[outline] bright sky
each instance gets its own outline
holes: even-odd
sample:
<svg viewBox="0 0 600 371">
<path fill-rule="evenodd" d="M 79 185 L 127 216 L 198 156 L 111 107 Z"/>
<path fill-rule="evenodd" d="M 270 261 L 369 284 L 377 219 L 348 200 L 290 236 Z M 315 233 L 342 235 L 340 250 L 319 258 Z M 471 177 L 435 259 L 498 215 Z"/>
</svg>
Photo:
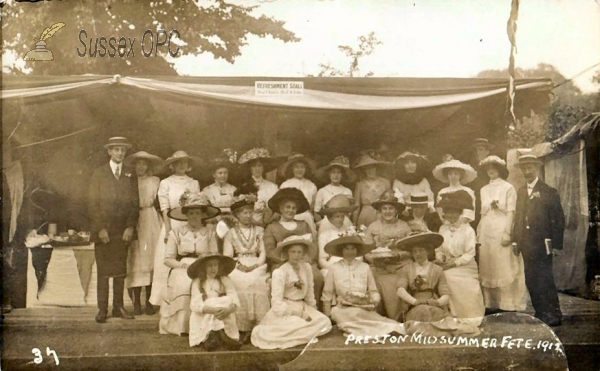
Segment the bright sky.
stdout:
<svg viewBox="0 0 600 371">
<path fill-rule="evenodd" d="M 361 72 L 373 71 L 376 76 L 421 77 L 472 77 L 482 70 L 507 68 L 510 46 L 506 33 L 506 23 L 510 12 L 511 0 L 376 0 L 229 0 L 234 3 L 260 5 L 257 14 L 264 14 L 286 22 L 286 28 L 302 39 L 299 43 L 286 43 L 270 38 L 249 37 L 247 46 L 243 48 L 241 57 L 232 65 L 222 60 L 216 60 L 209 54 L 180 59 L 175 63 L 179 73 L 185 75 L 206 75 L 302 76 L 319 73 L 319 63 L 327 63 L 344 70 L 348 68 L 348 58 L 337 49 L 338 45 L 358 46 L 357 38 L 373 31 L 382 43 L 371 56 L 365 57 L 360 61 Z M 600 62 L 600 0 L 521 0 L 518 24 L 516 66 L 524 68 L 531 68 L 542 62 L 553 64 L 568 78 L 595 64 Z M 592 83 L 591 78 L 599 67 L 576 79 L 575 83 L 585 92 L 598 90 L 599 86 Z"/>
</svg>

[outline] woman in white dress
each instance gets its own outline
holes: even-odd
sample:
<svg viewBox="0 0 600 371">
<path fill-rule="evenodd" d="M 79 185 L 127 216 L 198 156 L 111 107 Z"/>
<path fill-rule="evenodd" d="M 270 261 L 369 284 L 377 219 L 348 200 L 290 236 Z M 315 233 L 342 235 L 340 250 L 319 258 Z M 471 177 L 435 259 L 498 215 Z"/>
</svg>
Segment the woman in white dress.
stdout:
<svg viewBox="0 0 600 371">
<path fill-rule="evenodd" d="M 294 154 L 289 156 L 287 161 L 278 168 L 279 174 L 287 180 L 282 183 L 280 188 L 296 188 L 301 191 L 309 202 L 309 210 L 296 215 L 294 219 L 305 221 L 309 226 L 315 239 L 317 235 L 314 217 L 312 212 L 314 207 L 317 192 L 317 188 L 315 184 L 307 178 L 316 172 L 316 165 L 313 160 L 301 154 Z"/>
<path fill-rule="evenodd" d="M 483 187 L 480 192 L 481 200 L 481 218 L 478 228 L 478 237 L 480 245 L 479 256 L 479 271 L 484 297 L 485 305 L 492 313 L 499 310 L 506 311 L 520 311 L 525 309 L 526 303 L 526 288 L 524 278 L 524 265 L 522 256 L 514 254 L 511 247 L 511 238 L 513 223 L 513 219 L 516 208 L 517 193 L 512 185 L 504 180 L 508 175 L 506 164 L 503 160 L 496 156 L 489 156 L 480 163 L 480 168 L 486 172 L 490 179 L 489 184 Z"/>
<path fill-rule="evenodd" d="M 228 276 L 235 267 L 235 261 L 229 257 L 220 255 L 209 255 L 198 259 L 187 268 L 188 277 L 192 279 L 190 308 L 191 312 L 189 328 L 189 341 L 190 347 L 204 345 L 204 350 L 213 351 L 222 346 L 228 350 L 237 350 L 241 347 L 235 313 L 240 309 L 240 303 L 233 282 Z"/>
<path fill-rule="evenodd" d="M 408 205 L 411 194 L 415 194 L 424 193 L 427 197 L 430 209 L 433 211 L 434 197 L 430 184 L 425 175 L 430 171 L 429 163 L 425 156 L 410 151 L 406 151 L 397 157 L 394 163 L 395 173 L 395 179 L 393 183 L 393 189 L 403 195 L 404 198 L 403 202 Z M 405 216 L 409 216 L 410 208 L 408 206 L 404 212 Z"/>
<path fill-rule="evenodd" d="M 461 223 L 459 219 L 463 209 L 472 209 L 472 200 L 470 195 L 464 190 L 444 194 L 439 204 L 443 211 L 445 222 L 440 228 L 439 232 L 444 238 L 443 244 L 435 250 L 436 258 L 434 262 L 443 268 L 450 294 L 449 308 L 453 316 L 478 326 L 481 322 L 485 313 L 485 309 L 479 279 L 478 265 L 475 261 L 476 241 L 475 230 L 467 223 Z"/>
<path fill-rule="evenodd" d="M 274 271 L 272 279 L 271 308 L 260 324 L 253 329 L 251 337 L 252 344 L 261 349 L 285 349 L 315 341 L 316 337 L 328 333 L 332 328 L 330 319 L 316 309 L 317 305 L 314 295 L 312 269 L 310 265 L 304 261 L 306 253 L 311 256 L 316 254 L 316 247 L 312 242 L 312 238 L 310 234 L 303 236 L 292 235 L 279 243 L 276 253 L 288 261 Z"/>
<path fill-rule="evenodd" d="M 145 286 L 145 313 L 152 316 L 156 311 L 150 301 L 150 297 L 152 290 L 152 279 L 154 268 L 154 260 L 155 250 L 161 228 L 162 221 L 155 207 L 160 179 L 152 174 L 160 172 L 164 162 L 160 157 L 152 155 L 143 150 L 127 157 L 124 161 L 126 166 L 135 167 L 137 190 L 139 197 L 139 216 L 137 228 L 137 239 L 133 241 L 129 249 L 127 275 L 125 283 L 130 292 L 134 306 L 134 315 L 142 315 L 141 300 L 141 291 Z"/>
<path fill-rule="evenodd" d="M 187 268 L 201 256 L 218 254 L 217 242 L 214 230 L 206 227 L 205 221 L 219 214 L 219 209 L 210 206 L 208 200 L 205 195 L 199 192 L 185 192 L 179 201 L 181 206 L 170 211 L 168 216 L 178 221 L 188 221 L 184 225 L 170 231 L 163 264 L 169 268 L 168 279 L 163 300 L 161 304 L 160 312 L 159 333 L 164 334 L 174 334 L 179 336 L 189 333 L 191 283 L 191 279 L 187 274 Z"/>
<path fill-rule="evenodd" d="M 325 251 L 325 247 L 329 242 L 338 238 L 340 234 L 345 234 L 352 225 L 344 223 L 349 220 L 348 216 L 356 209 L 356 206 L 352 206 L 352 200 L 342 193 L 331 198 L 319 212 L 324 217 L 320 223 L 318 234 L 319 264 L 323 277 L 325 278 L 332 264 L 342 259 L 340 257 L 328 255 Z"/>
<path fill-rule="evenodd" d="M 473 190 L 465 185 L 476 179 L 477 173 L 471 166 L 453 158 L 449 154 L 444 158 L 444 162 L 436 166 L 433 171 L 434 177 L 440 181 L 449 184 L 449 186 L 442 189 L 438 192 L 436 203 L 440 202 L 443 194 L 463 190 L 467 192 L 472 198 L 473 209 L 464 209 L 460 218 L 461 222 L 470 223 L 475 220 L 475 207 L 476 197 Z M 440 219 L 443 218 L 443 213 L 440 207 L 436 205 L 436 208 L 440 217 Z"/>
<path fill-rule="evenodd" d="M 231 209 L 237 220 L 237 224 L 226 233 L 224 240 L 223 255 L 232 257 L 237 261 L 236 268 L 229 274 L 234 284 L 240 300 L 240 306 L 236 313 L 238 329 L 242 332 L 242 343 L 249 339 L 251 329 L 263 319 L 270 307 L 268 295 L 269 289 L 267 282 L 270 276 L 267 272 L 266 255 L 263 238 L 264 228 L 252 224 L 252 214 L 256 200 L 256 194 L 236 194 Z"/>
<path fill-rule="evenodd" d="M 386 318 L 376 313 L 375 309 L 381 300 L 369 265 L 356 259 L 373 249 L 374 245 L 367 245 L 355 231 L 350 231 L 345 235 L 340 236 L 326 245 L 325 250 L 329 255 L 337 257 L 342 259 L 331 265 L 330 271 L 326 279 L 322 297 L 324 314 L 331 317 L 345 333 L 357 336 L 380 336 L 392 333 L 404 334 L 404 329 L 402 325 L 394 320 Z"/>
<path fill-rule="evenodd" d="M 185 224 L 185 223 L 169 218 L 168 213 L 170 210 L 179 206 L 179 200 L 182 194 L 187 191 L 194 192 L 200 192 L 200 186 L 198 181 L 191 178 L 186 173 L 191 171 L 193 163 L 197 163 L 198 159 L 190 156 L 184 151 L 177 151 L 165 161 L 165 165 L 169 167 L 174 174 L 162 180 L 159 187 L 158 196 L 160 207 L 164 223 L 159 235 L 156 247 L 155 254 L 153 278 L 153 288 L 150 301 L 153 305 L 161 305 L 166 285 L 167 277 L 169 269 L 164 264 L 165 251 L 169 232 Z"/>
<path fill-rule="evenodd" d="M 274 211 L 268 208 L 268 201 L 277 193 L 278 189 L 277 184 L 264 179 L 264 174 L 276 169 L 280 160 L 271 157 L 268 150 L 263 148 L 255 148 L 246 152 L 239 158 L 238 163 L 246 167 L 251 175 L 251 178 L 241 187 L 246 187 L 253 184 L 258 190 L 257 195 L 258 199 L 254 206 L 253 217 L 253 223 L 264 228 L 271 220 Z"/>
<path fill-rule="evenodd" d="M 316 195 L 313 209 L 314 211 L 316 220 L 320 220 L 319 213 L 321 210 L 330 199 L 335 196 L 341 194 L 345 195 L 351 199 L 353 198 L 352 190 L 342 185 L 342 181 L 349 183 L 353 183 L 356 179 L 356 175 L 350 168 L 349 159 L 343 156 L 338 156 L 332 160 L 329 164 L 318 169 L 315 173 L 315 178 L 323 183 L 329 183 L 329 184 L 318 190 Z"/>
</svg>

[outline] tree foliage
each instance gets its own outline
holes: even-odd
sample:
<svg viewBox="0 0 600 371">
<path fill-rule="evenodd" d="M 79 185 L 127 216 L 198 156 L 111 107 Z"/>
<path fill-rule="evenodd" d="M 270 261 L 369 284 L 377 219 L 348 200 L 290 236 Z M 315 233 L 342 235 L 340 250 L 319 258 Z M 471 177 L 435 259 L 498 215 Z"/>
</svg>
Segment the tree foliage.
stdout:
<svg viewBox="0 0 600 371">
<path fill-rule="evenodd" d="M 375 50 L 376 46 L 383 43 L 376 38 L 374 31 L 365 36 L 360 36 L 358 39 L 359 42 L 357 47 L 347 46 L 349 45 L 342 45 L 338 46 L 338 50 L 342 51 L 350 60 L 349 66 L 347 72 L 334 67 L 329 63 L 322 63 L 318 66 L 322 69 L 318 75 L 320 77 L 331 77 L 335 76 L 356 77 L 360 75 L 359 62 L 362 57 L 371 55 Z M 364 77 L 368 77 L 373 75 L 372 70 L 364 74 Z"/>
<path fill-rule="evenodd" d="M 589 113 L 600 111 L 600 93 L 585 94 L 571 81 L 567 82 L 567 78 L 559 72 L 555 66 L 541 62 L 536 68 L 530 69 L 516 68 L 515 73 L 517 78 L 551 78 L 555 86 L 560 85 L 553 90 L 553 101 L 548 114 L 532 112 L 529 118 L 518 120 L 517 125 L 509 126 L 508 143 L 510 148 L 528 148 L 540 142 L 555 140 L 563 135 Z M 489 70 L 480 72 L 476 77 L 485 78 L 508 78 L 508 70 Z M 600 83 L 600 72 L 594 77 L 594 81 Z"/>
<path fill-rule="evenodd" d="M 172 58 L 167 58 L 167 46 L 162 47 L 150 57 L 141 56 L 141 43 L 144 32 L 150 29 L 156 39 L 158 28 L 166 31 L 177 30 L 180 36 L 179 46 L 180 51 L 177 57 L 209 53 L 232 64 L 241 55 L 243 46 L 247 45 L 249 36 L 270 37 L 286 42 L 300 41 L 293 33 L 284 28 L 284 22 L 263 15 L 255 16 L 257 6 L 232 5 L 223 0 L 214 0 L 205 5 L 195 1 L 167 1 L 104 0 L 100 1 L 69 1 L 13 2 L 4 6 L 2 28 L 4 53 L 11 53 L 21 60 L 27 52 L 36 47 L 33 37 L 55 22 L 63 22 L 67 25 L 49 41 L 47 48 L 53 52 L 56 63 L 26 62 L 25 69 L 31 69 L 31 74 L 54 75 L 64 75 L 92 73 L 97 74 L 152 75 L 176 75 Z M 103 36 L 107 39 L 113 35 L 118 39 L 122 36 L 135 38 L 135 57 L 102 57 L 78 56 L 77 49 L 85 50 L 78 37 L 81 29 L 87 30 L 87 44 Z M 24 68 L 12 66 L 9 72 L 15 74 L 23 73 Z"/>
</svg>

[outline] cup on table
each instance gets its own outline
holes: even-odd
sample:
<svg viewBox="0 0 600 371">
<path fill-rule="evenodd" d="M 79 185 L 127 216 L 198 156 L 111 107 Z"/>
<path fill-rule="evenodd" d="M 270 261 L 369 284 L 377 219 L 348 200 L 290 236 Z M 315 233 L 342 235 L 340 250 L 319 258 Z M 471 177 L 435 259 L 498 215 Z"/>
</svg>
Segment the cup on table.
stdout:
<svg viewBox="0 0 600 371">
<path fill-rule="evenodd" d="M 75 234 L 75 230 L 73 229 L 68 229 L 68 235 L 70 236 L 74 236 Z"/>
<path fill-rule="evenodd" d="M 57 224 L 55 223 L 49 223 L 48 226 L 48 230 L 47 234 L 49 238 L 54 238 L 57 233 Z"/>
</svg>

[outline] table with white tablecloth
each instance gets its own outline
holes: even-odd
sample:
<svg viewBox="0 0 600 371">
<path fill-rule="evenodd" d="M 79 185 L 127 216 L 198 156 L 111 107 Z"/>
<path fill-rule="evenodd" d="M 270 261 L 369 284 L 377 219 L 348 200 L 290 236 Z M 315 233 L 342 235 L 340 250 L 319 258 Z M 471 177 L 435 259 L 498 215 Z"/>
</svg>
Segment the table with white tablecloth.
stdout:
<svg viewBox="0 0 600 371">
<path fill-rule="evenodd" d="M 94 253 L 94 243 L 86 245 L 62 247 L 54 247 L 46 270 L 45 280 L 38 291 L 38 281 L 32 259 L 32 252 L 28 248 L 27 293 L 27 307 L 61 306 L 70 307 L 97 306 L 97 272 Z M 133 305 L 125 289 L 124 302 L 126 306 Z M 112 280 L 110 280 L 109 305 L 112 305 Z"/>
</svg>

